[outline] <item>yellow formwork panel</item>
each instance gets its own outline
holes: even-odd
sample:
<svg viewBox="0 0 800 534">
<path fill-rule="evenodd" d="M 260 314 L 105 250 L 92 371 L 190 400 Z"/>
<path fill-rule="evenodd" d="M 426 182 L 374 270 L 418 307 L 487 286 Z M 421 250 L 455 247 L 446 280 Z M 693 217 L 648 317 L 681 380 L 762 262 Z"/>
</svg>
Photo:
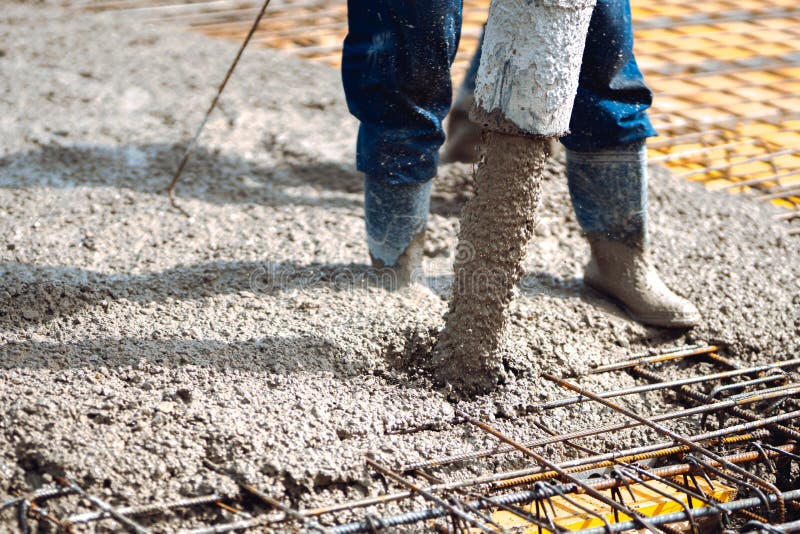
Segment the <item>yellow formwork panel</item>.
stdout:
<svg viewBox="0 0 800 534">
<path fill-rule="evenodd" d="M 787 148 L 792 147 L 800 147 L 800 133 L 796 131 L 780 131 L 776 132 L 766 132 L 761 135 L 762 139 L 767 142 L 772 143 L 778 146 Z"/>
<path fill-rule="evenodd" d="M 691 82 L 704 86 L 706 90 L 719 90 L 734 89 L 742 85 L 744 82 L 729 74 L 725 74 L 723 75 L 709 75 L 693 78 Z"/>
<path fill-rule="evenodd" d="M 649 84 L 656 93 L 660 95 L 682 96 L 687 95 L 694 95 L 698 93 L 703 92 L 701 87 L 694 83 L 691 83 L 683 80 L 666 78 L 660 78 L 653 81 Z"/>
<path fill-rule="evenodd" d="M 566 498 L 558 496 L 549 499 L 543 506 L 555 525 L 564 530 L 573 531 L 604 526 L 603 518 L 611 524 L 628 521 L 633 518 L 623 513 L 615 514 L 609 506 L 585 494 L 573 494 Z M 697 507 L 703 504 L 680 490 L 660 481 L 649 481 L 645 484 L 635 483 L 629 485 L 630 493 L 627 488 L 622 488 L 621 492 L 625 505 L 645 517 L 651 517 L 683 511 L 690 505 Z M 504 510 L 499 510 L 492 513 L 492 520 L 506 529 L 523 534 L 538 534 L 540 528 L 523 517 Z M 712 488 L 705 480 L 697 478 L 697 482 L 702 492 L 718 502 L 728 502 L 736 496 L 736 489 L 715 481 Z M 520 507 L 535 517 L 537 512 L 536 503 L 531 503 Z M 611 490 L 599 491 L 609 499 L 614 499 Z M 539 517 L 544 521 L 544 510 Z M 540 532 L 551 533 L 546 528 Z M 592 511 L 590 513 L 580 508 Z"/>
</svg>

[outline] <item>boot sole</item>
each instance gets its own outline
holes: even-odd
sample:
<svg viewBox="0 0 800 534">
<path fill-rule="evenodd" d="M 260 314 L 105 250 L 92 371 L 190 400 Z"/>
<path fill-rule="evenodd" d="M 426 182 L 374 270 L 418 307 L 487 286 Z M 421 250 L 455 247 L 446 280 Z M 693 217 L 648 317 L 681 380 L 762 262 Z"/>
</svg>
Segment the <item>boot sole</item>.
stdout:
<svg viewBox="0 0 800 534">
<path fill-rule="evenodd" d="M 645 325 L 665 328 L 678 329 L 688 329 L 697 326 L 703 318 L 700 315 L 667 319 L 639 314 L 632 311 L 623 301 L 604 289 L 602 286 L 594 284 L 584 277 L 584 285 L 611 301 L 620 308 L 631 318 L 637 322 Z"/>
</svg>

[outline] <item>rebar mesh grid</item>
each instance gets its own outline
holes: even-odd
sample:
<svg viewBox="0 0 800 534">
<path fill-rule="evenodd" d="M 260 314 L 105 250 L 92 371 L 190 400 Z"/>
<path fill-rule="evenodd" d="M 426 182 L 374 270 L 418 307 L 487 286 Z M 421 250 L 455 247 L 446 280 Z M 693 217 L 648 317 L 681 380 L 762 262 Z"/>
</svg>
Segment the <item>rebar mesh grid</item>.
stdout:
<svg viewBox="0 0 800 534">
<path fill-rule="evenodd" d="M 46 523 L 67 531 L 103 525 L 139 533 L 169 530 L 169 514 L 177 510 L 209 522 L 190 531 L 196 534 L 262 529 L 341 533 L 390 531 L 402 525 L 453 532 L 618 532 L 642 528 L 657 532 L 698 532 L 710 525 L 789 533 L 797 520 L 800 497 L 800 426 L 799 384 L 796 373 L 800 358 L 756 366 L 743 366 L 722 355 L 716 346 L 689 346 L 631 356 L 593 369 L 588 375 L 604 375 L 613 383 L 613 373 L 628 373 L 641 383 L 624 389 L 595 392 L 577 384 L 577 380 L 543 374 L 543 379 L 559 385 L 567 395 L 526 407 L 525 413 L 536 414 L 544 436 L 526 444 L 475 416 L 457 408 L 452 425 L 472 425 L 498 440 L 496 447 L 407 465 L 394 465 L 390 457 L 365 456 L 365 465 L 390 488 L 384 493 L 313 509 L 294 509 L 238 478 L 240 495 L 226 498 L 217 493 L 173 501 L 118 508 L 88 493 L 71 478 L 56 478 L 57 484 L 0 504 L 0 521 L 16 520 L 23 532 Z M 550 429 L 549 416 L 552 410 L 575 404 L 622 417 L 615 422 L 561 432 Z M 584 439 L 594 436 L 620 436 L 620 431 L 636 427 L 651 430 L 655 438 L 648 444 L 597 452 Z M 509 454 L 521 455 L 525 465 L 513 470 L 482 469 L 484 473 L 447 480 L 444 475 L 451 466 L 478 466 L 475 462 Z M 649 392 L 674 396 L 685 407 L 658 413 L 638 413 L 617 400 Z M 81 510 L 60 518 L 46 508 L 53 499 L 70 499 Z M 546 452 L 554 443 L 579 452 L 573 459 L 557 461 Z M 697 428 L 691 435 L 676 428 Z M 416 432 L 415 427 L 397 431 Z"/>
</svg>

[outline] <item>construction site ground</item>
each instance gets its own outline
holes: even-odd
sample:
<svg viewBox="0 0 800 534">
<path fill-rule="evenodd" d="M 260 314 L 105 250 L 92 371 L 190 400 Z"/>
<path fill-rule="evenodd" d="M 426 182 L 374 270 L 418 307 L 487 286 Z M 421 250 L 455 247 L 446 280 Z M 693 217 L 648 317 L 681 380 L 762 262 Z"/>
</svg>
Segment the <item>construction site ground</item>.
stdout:
<svg viewBox="0 0 800 534">
<path fill-rule="evenodd" d="M 54 474 L 68 474 L 95 494 L 120 504 L 238 490 L 225 470 L 298 507 L 379 492 L 383 486 L 366 471 L 362 455 L 372 452 L 395 465 L 493 445 L 495 441 L 471 428 L 452 424 L 454 401 L 415 370 L 443 323 L 459 210 L 470 191 L 471 165 L 444 166 L 434 194 L 425 267 L 429 285 L 393 293 L 370 284 L 362 216 L 361 179 L 353 165 L 356 122 L 348 115 L 337 70 L 269 49 L 248 49 L 178 189 L 178 199 L 190 219 L 171 207 L 163 190 L 236 49 L 235 43 L 128 21 L 114 13 L 81 14 L 45 4 L 6 3 L 0 28 L 0 366 L 0 500 L 49 481 Z M 570 374 L 644 348 L 703 342 L 724 346 L 725 354 L 747 364 L 788 359 L 800 354 L 800 240 L 773 219 L 778 207 L 744 197 L 719 194 L 653 167 L 650 191 L 653 255 L 667 283 L 701 307 L 704 323 L 688 333 L 646 328 L 628 319 L 613 303 L 582 287 L 581 272 L 588 253 L 569 204 L 561 161 L 554 160 L 545 179 L 542 212 L 511 315 L 505 357 L 513 380 L 496 392 L 458 405 L 521 440 L 542 434 L 525 407 L 558 394 L 556 386 L 539 378 L 542 371 Z M 604 415 L 574 407 L 553 412 L 548 420 L 558 430 L 597 423 Z M 655 439 L 646 431 L 602 435 L 591 442 L 600 451 Z M 660 394 L 626 398 L 628 405 L 649 414 L 660 407 Z M 634 380 L 621 374 L 619 382 L 582 378 L 579 383 L 596 390 L 632 385 Z M 547 453 L 556 460 L 571 453 L 555 446 Z M 512 465 L 518 456 L 496 460 Z"/>
</svg>

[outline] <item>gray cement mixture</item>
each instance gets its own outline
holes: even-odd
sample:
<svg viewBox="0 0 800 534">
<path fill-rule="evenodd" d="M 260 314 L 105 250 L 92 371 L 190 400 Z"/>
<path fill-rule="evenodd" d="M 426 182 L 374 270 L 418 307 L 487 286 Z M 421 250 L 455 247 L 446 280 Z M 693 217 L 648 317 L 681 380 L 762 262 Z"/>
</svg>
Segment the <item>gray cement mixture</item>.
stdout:
<svg viewBox="0 0 800 534">
<path fill-rule="evenodd" d="M 363 453 L 372 453 L 391 466 L 494 446 L 498 442 L 477 429 L 455 423 L 447 389 L 436 389 L 418 369 L 428 360 L 447 306 L 460 208 L 471 193 L 471 165 L 443 166 L 434 195 L 425 263 L 429 286 L 392 293 L 371 284 L 362 219 L 361 178 L 353 166 L 356 124 L 346 111 L 338 72 L 267 50 L 248 49 L 177 191 L 190 220 L 171 208 L 163 190 L 238 45 L 155 26 L 134 25 L 119 14 L 84 15 L 50 6 L 7 4 L 0 30 L 0 211 L 0 499 L 46 484 L 63 472 L 111 504 L 138 503 L 216 491 L 236 493 L 230 473 L 297 507 L 380 493 L 384 487 L 364 469 Z M 523 442 L 542 435 L 530 405 L 567 394 L 538 377 L 543 370 L 567 375 L 645 348 L 696 342 L 723 343 L 727 355 L 748 363 L 796 357 L 799 342 L 798 241 L 772 222 L 773 208 L 744 198 L 712 193 L 653 168 L 650 215 L 655 258 L 667 284 L 698 303 L 705 316 L 702 326 L 686 333 L 641 327 L 603 297 L 583 288 L 580 276 L 589 252 L 571 212 L 561 161 L 545 167 L 540 216 L 511 308 L 501 355 L 509 380 L 501 389 L 459 406 Z M 614 420 L 607 412 L 582 406 L 545 412 L 543 421 L 561 432 Z M 582 442 L 601 451 L 654 439 L 651 433 L 630 431 Z M 522 464 L 513 454 L 443 473 L 446 478 Z M 632 385 L 635 381 L 623 372 L 579 380 L 596 391 Z M 643 414 L 663 409 L 662 396 L 650 395 L 626 400 Z M 554 461 L 574 453 L 552 445 L 542 450 Z M 13 513 L 2 513 L 0 529 L 13 529 Z"/>
</svg>

